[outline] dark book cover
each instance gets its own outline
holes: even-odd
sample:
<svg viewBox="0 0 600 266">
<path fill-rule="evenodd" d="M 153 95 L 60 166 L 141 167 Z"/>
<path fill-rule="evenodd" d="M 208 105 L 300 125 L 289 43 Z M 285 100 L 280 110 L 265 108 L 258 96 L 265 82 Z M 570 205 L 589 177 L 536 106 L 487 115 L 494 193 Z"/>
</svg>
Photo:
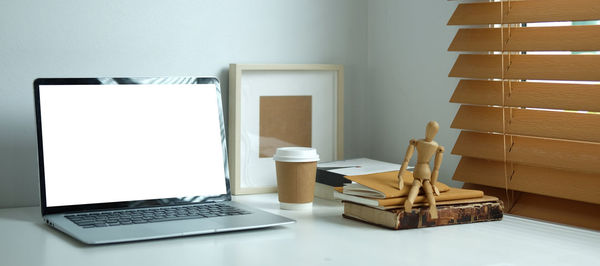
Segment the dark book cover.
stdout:
<svg viewBox="0 0 600 266">
<path fill-rule="evenodd" d="M 317 169 L 316 178 L 316 182 L 327 185 L 335 187 L 341 187 L 345 184 L 347 183 L 351 183 L 351 181 L 345 178 L 343 175 L 328 171 L 330 170 L 342 168 L 340 167 L 318 167 Z"/>
</svg>

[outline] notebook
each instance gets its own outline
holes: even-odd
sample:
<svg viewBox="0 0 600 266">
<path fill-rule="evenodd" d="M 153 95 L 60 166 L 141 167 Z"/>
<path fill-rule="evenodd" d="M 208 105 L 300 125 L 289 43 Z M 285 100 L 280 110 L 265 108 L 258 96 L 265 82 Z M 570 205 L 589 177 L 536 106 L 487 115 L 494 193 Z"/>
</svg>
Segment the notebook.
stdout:
<svg viewBox="0 0 600 266">
<path fill-rule="evenodd" d="M 291 219 L 272 214 L 231 201 L 225 132 L 220 86 L 217 78 L 181 77 L 158 77 L 154 78 L 44 78 L 35 80 L 34 88 L 42 217 L 47 224 L 86 244 L 99 244 L 213 233 L 266 227 L 294 223 Z"/>
</svg>

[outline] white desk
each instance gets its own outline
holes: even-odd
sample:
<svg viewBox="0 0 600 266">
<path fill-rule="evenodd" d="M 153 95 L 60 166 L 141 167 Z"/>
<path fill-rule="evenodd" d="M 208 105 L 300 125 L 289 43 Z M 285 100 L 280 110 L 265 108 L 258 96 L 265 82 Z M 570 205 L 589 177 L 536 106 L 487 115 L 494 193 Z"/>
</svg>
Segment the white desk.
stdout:
<svg viewBox="0 0 600 266">
<path fill-rule="evenodd" d="M 394 231 L 342 218 L 342 208 L 340 203 L 316 199 L 313 211 L 279 211 L 276 194 L 234 197 L 238 201 L 298 220 L 296 224 L 267 229 L 169 239 L 98 246 L 86 246 L 43 224 L 38 207 L 5 209 L 0 209 L 0 265 L 12 266 L 23 265 L 101 265 L 105 266 L 128 265 L 356 265 L 584 265 L 598 265 L 600 261 L 600 232 L 574 228 L 509 216 L 505 216 L 503 221 L 399 231 Z"/>
</svg>

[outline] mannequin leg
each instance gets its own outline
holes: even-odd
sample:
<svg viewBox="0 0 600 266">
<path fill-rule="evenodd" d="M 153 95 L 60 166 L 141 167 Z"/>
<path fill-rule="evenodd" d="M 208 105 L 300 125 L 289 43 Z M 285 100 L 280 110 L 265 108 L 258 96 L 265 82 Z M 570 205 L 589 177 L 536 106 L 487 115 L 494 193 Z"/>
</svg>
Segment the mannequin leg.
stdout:
<svg viewBox="0 0 600 266">
<path fill-rule="evenodd" d="M 425 192 L 427 199 L 429 203 L 429 212 L 432 219 L 436 219 L 438 218 L 438 214 L 435 199 L 433 195 L 433 190 L 431 185 L 429 181 L 425 180 L 423 183 L 423 188 Z"/>
<path fill-rule="evenodd" d="M 409 192 L 407 200 L 406 200 L 404 205 L 405 207 L 405 211 L 409 211 L 408 212 L 412 211 L 412 207 L 414 203 L 414 201 L 418 194 L 419 190 L 422 185 L 420 181 L 416 179 L 413 182 L 413 183 Z"/>
</svg>

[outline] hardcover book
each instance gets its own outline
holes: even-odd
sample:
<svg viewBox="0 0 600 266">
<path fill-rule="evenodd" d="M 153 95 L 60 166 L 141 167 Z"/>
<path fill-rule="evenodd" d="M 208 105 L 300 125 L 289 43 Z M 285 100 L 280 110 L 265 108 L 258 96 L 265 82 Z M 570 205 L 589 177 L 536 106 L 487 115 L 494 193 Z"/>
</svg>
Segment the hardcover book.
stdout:
<svg viewBox="0 0 600 266">
<path fill-rule="evenodd" d="M 393 209 L 402 207 L 407 198 L 406 195 L 398 197 L 384 198 L 372 198 L 350 195 L 336 191 L 334 193 L 335 198 L 368 206 L 381 209 Z M 474 200 L 481 199 L 484 195 L 483 191 L 455 188 L 449 188 L 438 196 L 434 196 L 437 205 L 439 205 L 446 201 L 463 200 L 461 199 Z M 427 202 L 425 195 L 418 195 L 415 199 L 415 206 L 419 203 Z"/>
<path fill-rule="evenodd" d="M 405 171 L 403 174 L 403 178 L 404 184 L 403 189 L 398 189 L 398 170 L 390 171 L 362 175 L 350 176 L 345 177 L 354 182 L 343 187 L 343 193 L 349 195 L 383 199 L 390 198 L 394 198 L 408 195 L 414 179 L 411 171 Z M 448 186 L 438 181 L 436 185 L 441 193 L 449 190 Z"/>
<path fill-rule="evenodd" d="M 353 182 L 346 176 L 352 176 L 365 175 L 384 172 L 395 171 L 399 170 L 400 165 L 366 158 L 358 158 L 356 159 L 352 159 L 329 162 L 319 163 L 317 167 L 315 191 L 315 196 L 326 199 L 333 200 L 334 198 L 334 188 L 344 186 Z"/>
<path fill-rule="evenodd" d="M 341 187 L 345 184 L 349 184 L 353 181 L 346 179 L 344 175 L 329 171 L 334 169 L 322 167 L 317 167 L 316 178 L 316 183 L 318 183 L 333 187 Z"/>
<path fill-rule="evenodd" d="M 343 200 L 383 209 L 389 209 L 401 207 L 406 200 L 413 181 L 412 172 L 406 171 L 402 174 L 405 185 L 402 189 L 398 189 L 398 171 L 385 172 L 353 176 L 347 176 L 348 179 L 354 182 L 345 186 L 334 193 L 335 198 Z M 443 201 L 466 199 L 480 198 L 484 195 L 482 191 L 465 189 L 451 188 L 441 182 L 437 182 L 436 185 L 442 194 L 435 196 L 436 202 Z M 415 199 L 415 203 L 427 201 L 425 195 L 420 195 Z"/>
<path fill-rule="evenodd" d="M 478 202 L 469 202 L 463 199 L 461 203 L 446 204 L 437 206 L 439 219 L 431 219 L 427 206 L 413 207 L 412 212 L 405 212 L 403 208 L 383 210 L 362 205 L 351 202 L 344 202 L 344 210 L 343 217 L 360 221 L 396 230 L 403 229 L 417 228 L 470 223 L 501 220 L 503 216 L 503 203 L 495 197 L 485 196 Z"/>
<path fill-rule="evenodd" d="M 344 177 L 347 176 L 351 176 L 364 175 L 376 173 L 393 171 L 400 169 L 400 165 L 366 158 L 358 158 L 356 159 L 352 159 L 329 162 L 318 163 L 317 168 L 317 182 L 330 185 L 330 186 L 339 187 L 346 183 L 350 183 L 352 182 Z"/>
</svg>

